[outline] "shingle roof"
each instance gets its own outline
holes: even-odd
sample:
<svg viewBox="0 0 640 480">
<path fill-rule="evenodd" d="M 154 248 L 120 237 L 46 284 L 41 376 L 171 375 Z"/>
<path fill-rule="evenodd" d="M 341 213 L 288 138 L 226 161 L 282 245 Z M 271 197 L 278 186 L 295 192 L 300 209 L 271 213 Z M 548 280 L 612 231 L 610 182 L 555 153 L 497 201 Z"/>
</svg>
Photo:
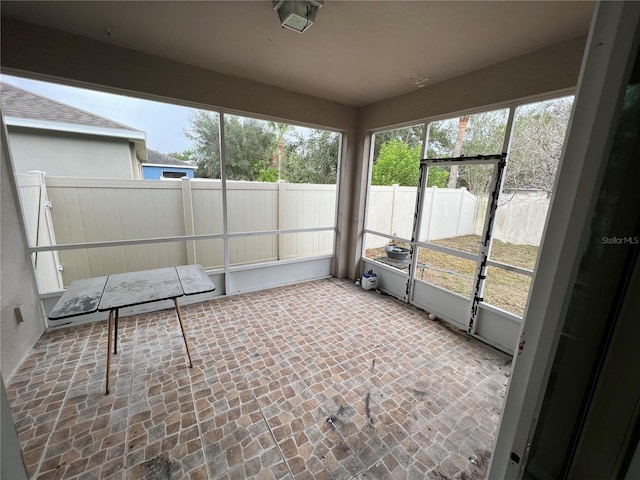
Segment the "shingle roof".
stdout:
<svg viewBox="0 0 640 480">
<path fill-rule="evenodd" d="M 195 166 L 187 162 L 182 161 L 171 156 L 159 152 L 151 149 L 147 149 L 147 160 L 144 162 L 147 164 L 168 165 L 172 165 L 182 167 L 189 167 L 194 168 Z"/>
<path fill-rule="evenodd" d="M 39 120 L 104 128 L 122 129 L 139 131 L 131 127 L 100 116 L 42 96 L 6 83 L 0 83 L 0 93 L 2 110 L 5 116 L 27 119 Z"/>
</svg>

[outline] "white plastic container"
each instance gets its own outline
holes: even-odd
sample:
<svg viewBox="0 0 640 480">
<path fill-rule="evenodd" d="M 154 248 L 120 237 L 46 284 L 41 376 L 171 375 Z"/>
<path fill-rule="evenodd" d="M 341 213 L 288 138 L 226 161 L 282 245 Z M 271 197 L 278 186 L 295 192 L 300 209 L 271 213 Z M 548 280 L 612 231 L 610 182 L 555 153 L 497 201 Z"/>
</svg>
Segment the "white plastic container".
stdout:
<svg viewBox="0 0 640 480">
<path fill-rule="evenodd" d="M 361 285 L 363 289 L 367 290 L 376 289 L 377 287 L 377 275 L 373 271 L 369 271 L 364 273 L 361 279 Z"/>
</svg>

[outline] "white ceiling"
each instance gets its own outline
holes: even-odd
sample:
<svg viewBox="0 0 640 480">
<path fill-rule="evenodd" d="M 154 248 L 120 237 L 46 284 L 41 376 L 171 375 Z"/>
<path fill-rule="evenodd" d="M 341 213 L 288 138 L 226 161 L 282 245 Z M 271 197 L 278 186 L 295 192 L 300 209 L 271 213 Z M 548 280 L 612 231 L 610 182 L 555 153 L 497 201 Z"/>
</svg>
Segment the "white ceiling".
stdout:
<svg viewBox="0 0 640 480">
<path fill-rule="evenodd" d="M 588 32 L 594 3 L 589 1 L 567 2 L 555 1 L 443 2 L 421 1 L 326 1 L 318 12 L 315 24 L 302 34 L 281 28 L 271 1 L 131 2 L 107 2 L 99 1 L 59 2 L 1 1 L 2 15 L 69 32 L 213 70 L 350 105 L 364 105 L 417 89 L 413 83 L 428 77 L 427 85 L 548 45 Z"/>
</svg>

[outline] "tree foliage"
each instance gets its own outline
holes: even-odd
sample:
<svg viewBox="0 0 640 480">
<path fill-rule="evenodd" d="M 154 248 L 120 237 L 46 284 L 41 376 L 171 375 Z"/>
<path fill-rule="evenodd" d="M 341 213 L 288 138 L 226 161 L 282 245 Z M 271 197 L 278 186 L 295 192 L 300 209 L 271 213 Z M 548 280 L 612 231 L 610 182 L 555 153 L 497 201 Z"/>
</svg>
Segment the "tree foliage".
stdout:
<svg viewBox="0 0 640 480">
<path fill-rule="evenodd" d="M 450 173 L 446 168 L 438 166 L 431 166 L 428 170 L 428 174 L 427 187 L 431 187 L 446 188 L 447 186 Z"/>
<path fill-rule="evenodd" d="M 337 179 L 337 172 L 339 149 L 339 134 L 322 130 L 312 130 L 306 135 L 297 132 L 286 145 L 281 174 L 282 178 L 288 182 L 293 183 L 335 184 Z"/>
<path fill-rule="evenodd" d="M 483 155 L 501 153 L 507 117 L 507 110 L 499 110 L 434 122 L 430 124 L 429 153 L 430 158 L 445 158 L 450 157 Z M 463 165 L 453 169 L 450 173 L 456 179 L 450 178 L 449 186 L 464 187 L 476 194 L 486 193 L 489 187 L 492 175 L 492 166 L 467 166 Z"/>
<path fill-rule="evenodd" d="M 277 174 L 276 180 L 281 180 L 281 170 L 284 157 L 285 147 L 285 135 L 291 130 L 292 126 L 288 124 L 270 121 L 268 124 L 276 136 L 276 149 L 271 156 L 270 165 L 270 169 L 275 169 Z"/>
<path fill-rule="evenodd" d="M 379 157 L 382 146 L 394 140 L 397 140 L 405 144 L 410 148 L 417 147 L 421 148 L 425 133 L 423 124 L 379 132 L 375 133 L 373 158 L 376 159 Z"/>
<path fill-rule="evenodd" d="M 256 181 L 260 180 L 260 173 L 269 167 L 274 148 L 277 143 L 277 137 L 269 128 L 267 122 L 249 118 L 242 118 L 234 116 L 225 116 L 225 155 L 226 175 L 229 180 L 241 180 Z"/>
<path fill-rule="evenodd" d="M 167 154 L 169 156 L 185 162 L 192 162 L 194 157 L 194 153 L 192 150 L 188 149 L 182 152 L 171 152 Z"/>
<path fill-rule="evenodd" d="M 514 190 L 518 189 L 537 190 L 548 193 L 552 192 L 556 174 L 563 146 L 566 131 L 573 102 L 573 96 L 548 101 L 520 107 L 516 119 L 509 155 L 509 160 L 505 180 L 505 189 Z"/>
<path fill-rule="evenodd" d="M 376 161 L 373 167 L 371 182 L 372 185 L 390 185 L 397 184 L 401 186 L 416 186 L 418 182 L 420 154 L 421 147 L 418 145 L 411 146 L 399 139 L 394 139 L 381 145 L 380 151 Z"/>
<path fill-rule="evenodd" d="M 551 193 L 558 165 L 573 99 L 567 97 L 520 107 L 515 121 L 504 185 L 504 190 L 536 190 Z M 462 144 L 461 155 L 468 156 L 502 153 L 507 119 L 506 109 L 471 115 L 465 130 Z M 427 156 L 431 158 L 441 158 L 454 156 L 455 143 L 459 132 L 459 119 L 455 118 L 432 123 L 430 127 L 429 148 Z M 459 166 L 457 186 L 466 188 L 474 194 L 487 194 L 490 186 L 493 170 L 492 166 Z"/>
<path fill-rule="evenodd" d="M 227 178 L 234 180 L 265 181 L 275 182 L 279 179 L 296 183 L 336 183 L 339 148 L 339 135 L 328 131 L 312 130 L 307 133 L 290 125 L 228 115 L 225 119 L 225 149 Z M 516 118 L 505 179 L 505 190 L 528 189 L 551 192 L 560 156 L 572 103 L 572 96 L 520 107 Z M 372 185 L 417 185 L 422 144 L 426 133 L 423 124 L 375 133 L 372 178 Z M 192 143 L 191 149 L 171 155 L 198 165 L 196 176 L 204 178 L 220 178 L 219 116 L 214 112 L 198 111 L 190 117 L 190 126 L 184 133 Z M 462 136 L 461 154 L 465 156 L 502 153 L 507 116 L 505 109 L 471 115 Z M 459 117 L 430 123 L 426 158 L 444 158 L 453 156 L 460 131 Z M 459 166 L 456 185 L 465 187 L 475 194 L 487 193 L 492 175 L 492 166 Z M 428 186 L 446 187 L 450 176 L 449 167 L 429 167 Z"/>
<path fill-rule="evenodd" d="M 429 133 L 426 158 L 446 158 L 453 157 L 457 133 L 459 129 L 459 123 L 457 118 L 433 122 L 429 126 Z"/>
<path fill-rule="evenodd" d="M 409 186 L 416 186 L 418 181 L 420 156 L 422 149 L 422 144 L 425 136 L 424 125 L 416 125 L 407 127 L 375 133 L 374 145 L 374 159 L 372 173 L 372 185 L 391 185 L 395 184 Z M 437 128 L 430 131 L 430 148 L 426 157 L 437 158 L 445 147 L 443 145 L 447 142 L 446 135 Z M 446 187 L 449 175 L 447 168 L 433 166 L 429 168 L 427 184 L 428 187 L 436 186 L 442 188 Z"/>
<path fill-rule="evenodd" d="M 229 180 L 238 180 L 276 182 L 280 179 L 295 183 L 336 183 L 337 174 L 339 135 L 328 131 L 312 130 L 307 135 L 295 130 L 292 125 L 227 115 L 224 126 L 226 175 Z M 196 178 L 220 178 L 220 168 L 219 115 L 213 112 L 195 111 L 189 119 L 190 125 L 183 133 L 192 143 L 192 147 L 181 154 L 173 154 L 178 158 L 190 161 L 197 165 Z"/>
<path fill-rule="evenodd" d="M 268 168 L 274 145 L 276 144 L 276 137 L 269 129 L 265 122 L 253 119 L 246 119 L 230 115 L 225 117 L 225 149 L 226 171 L 227 178 L 231 180 L 241 180 L 258 181 L 262 172 Z M 219 117 L 216 113 L 200 110 L 193 113 L 189 119 L 190 127 L 183 132 L 192 143 L 190 160 L 198 166 L 195 175 L 200 178 L 220 178 L 220 162 Z"/>
</svg>

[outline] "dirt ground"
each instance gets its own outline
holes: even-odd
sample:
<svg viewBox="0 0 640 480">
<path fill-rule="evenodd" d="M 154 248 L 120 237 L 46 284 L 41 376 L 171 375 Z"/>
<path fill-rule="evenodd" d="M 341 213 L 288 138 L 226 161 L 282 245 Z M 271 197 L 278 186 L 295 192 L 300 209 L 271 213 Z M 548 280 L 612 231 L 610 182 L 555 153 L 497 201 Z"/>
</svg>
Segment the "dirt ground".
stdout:
<svg viewBox="0 0 640 480">
<path fill-rule="evenodd" d="M 418 265 L 416 277 L 469 298 L 472 290 L 476 266 L 476 262 L 428 249 L 420 248 L 418 252 Z M 485 285 L 484 298 L 485 302 L 520 316 L 523 316 L 531 281 L 531 277 L 495 267 L 488 267 L 487 278 Z M 533 270 L 538 252 L 538 246 L 511 244 L 494 239 L 490 256 L 492 260 L 526 269 Z M 433 241 L 432 243 L 467 252 L 477 254 L 480 246 L 480 236 L 470 235 Z M 367 249 L 366 257 L 374 258 L 386 255 L 384 248 Z"/>
</svg>

